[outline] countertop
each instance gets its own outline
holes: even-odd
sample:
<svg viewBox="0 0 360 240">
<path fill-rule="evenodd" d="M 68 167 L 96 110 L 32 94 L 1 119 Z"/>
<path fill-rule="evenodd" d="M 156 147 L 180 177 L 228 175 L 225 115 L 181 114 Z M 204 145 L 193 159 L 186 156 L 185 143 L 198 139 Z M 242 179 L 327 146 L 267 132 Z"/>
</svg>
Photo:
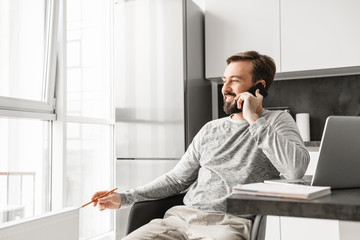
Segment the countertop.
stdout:
<svg viewBox="0 0 360 240">
<path fill-rule="evenodd" d="M 313 218 L 332 219 L 354 221 L 360 221 L 360 188 L 354 189 L 332 190 L 332 194 L 311 200 L 301 200 L 285 198 L 250 196 L 246 195 L 234 194 L 227 199 L 227 212 L 234 215 L 249 214 L 255 214 L 268 215 L 283 216 L 302 217 Z"/>
</svg>

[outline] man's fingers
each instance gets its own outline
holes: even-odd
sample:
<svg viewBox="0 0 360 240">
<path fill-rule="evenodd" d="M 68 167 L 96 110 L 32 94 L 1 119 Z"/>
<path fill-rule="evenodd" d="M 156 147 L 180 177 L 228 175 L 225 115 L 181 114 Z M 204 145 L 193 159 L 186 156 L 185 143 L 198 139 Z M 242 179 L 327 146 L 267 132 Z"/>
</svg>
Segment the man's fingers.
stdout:
<svg viewBox="0 0 360 240">
<path fill-rule="evenodd" d="M 105 210 L 107 208 L 103 205 L 105 204 L 99 203 L 98 205 L 98 209 L 101 211 Z"/>
<path fill-rule="evenodd" d="M 258 88 L 255 92 L 256 97 L 263 98 L 263 95 L 260 94 L 260 90 Z"/>
<path fill-rule="evenodd" d="M 98 204 L 98 209 L 101 211 L 105 210 L 109 208 L 110 209 L 112 209 L 112 203 L 108 201 L 104 202 L 100 202 L 100 200 Z"/>
<path fill-rule="evenodd" d="M 110 194 L 110 195 L 102 197 L 103 198 L 98 199 L 98 202 L 101 203 L 112 202 L 113 198 L 112 194 Z"/>
<path fill-rule="evenodd" d="M 237 108 L 240 109 L 241 109 L 242 103 L 243 101 L 240 97 L 237 101 Z"/>
<path fill-rule="evenodd" d="M 91 200 L 93 201 L 99 197 L 100 196 L 106 193 L 108 191 L 98 191 L 100 192 L 96 192 L 92 197 Z"/>
<path fill-rule="evenodd" d="M 106 209 L 117 209 L 121 207 L 121 199 L 120 194 L 113 192 L 109 194 L 108 194 L 108 191 L 102 191 L 94 194 L 93 198 L 93 206 L 95 207 L 97 206 L 100 211 L 102 211 Z M 104 197 L 98 198 L 103 195 L 105 193 L 109 195 L 105 195 Z"/>
</svg>

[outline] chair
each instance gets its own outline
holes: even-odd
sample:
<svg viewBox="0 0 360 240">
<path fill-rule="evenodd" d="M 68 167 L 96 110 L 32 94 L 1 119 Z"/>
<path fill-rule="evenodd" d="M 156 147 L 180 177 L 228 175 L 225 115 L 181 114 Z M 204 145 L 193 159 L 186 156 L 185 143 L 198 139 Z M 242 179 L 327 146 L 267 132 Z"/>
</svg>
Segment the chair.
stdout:
<svg viewBox="0 0 360 240">
<path fill-rule="evenodd" d="M 129 216 L 127 228 L 127 234 L 128 234 L 151 221 L 153 219 L 158 218 L 162 218 L 167 210 L 173 206 L 179 205 L 183 205 L 183 199 L 185 194 L 180 194 L 174 196 L 162 199 L 152 201 L 148 201 L 138 202 L 133 205 L 130 211 Z M 256 215 L 255 219 L 254 219 L 250 237 L 250 240 L 265 240 L 266 220 L 266 216 Z"/>
</svg>

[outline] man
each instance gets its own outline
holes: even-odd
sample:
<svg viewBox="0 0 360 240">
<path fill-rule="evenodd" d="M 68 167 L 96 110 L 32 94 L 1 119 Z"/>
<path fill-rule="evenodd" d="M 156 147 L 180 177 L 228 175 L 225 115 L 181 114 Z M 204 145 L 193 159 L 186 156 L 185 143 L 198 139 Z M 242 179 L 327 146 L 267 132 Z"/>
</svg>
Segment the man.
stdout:
<svg viewBox="0 0 360 240">
<path fill-rule="evenodd" d="M 276 70 L 274 61 L 269 57 L 253 51 L 233 55 L 227 59 L 228 65 L 222 78 L 224 83 L 222 90 L 224 98 L 224 110 L 231 116 L 211 121 L 204 126 L 195 137 L 182 158 L 174 169 L 144 186 L 121 193 L 114 193 L 98 200 L 93 204 L 98 206 L 100 210 L 109 209 L 117 209 L 121 206 L 130 205 L 137 201 L 150 200 L 167 197 L 187 190 L 184 200 L 184 206 L 176 206 L 167 211 L 163 219 L 154 220 L 130 234 L 124 239 L 249 239 L 251 226 L 251 221 L 248 216 L 235 216 L 225 213 L 225 199 L 231 195 L 233 186 L 240 183 L 260 182 L 266 179 L 278 178 L 280 174 L 287 178 L 301 178 L 305 173 L 309 160 L 309 155 L 301 139 L 297 126 L 289 114 L 281 111 L 270 111 L 263 109 L 262 104 L 263 96 L 256 89 L 255 96 L 247 91 L 259 82 L 268 90 L 273 81 Z M 106 191 L 94 193 L 93 200 Z"/>
</svg>

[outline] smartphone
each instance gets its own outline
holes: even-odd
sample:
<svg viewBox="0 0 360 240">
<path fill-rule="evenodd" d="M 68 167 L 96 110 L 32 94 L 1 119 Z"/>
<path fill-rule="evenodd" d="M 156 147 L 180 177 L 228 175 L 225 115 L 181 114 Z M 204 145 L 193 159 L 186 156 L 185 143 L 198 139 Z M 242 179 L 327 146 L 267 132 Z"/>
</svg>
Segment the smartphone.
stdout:
<svg viewBox="0 0 360 240">
<path fill-rule="evenodd" d="M 249 92 L 255 96 L 255 93 L 257 89 L 259 89 L 259 93 L 264 97 L 266 97 L 268 94 L 265 88 L 262 83 L 258 82 L 260 83 L 258 83 L 247 91 Z"/>
<path fill-rule="evenodd" d="M 253 95 L 256 96 L 255 93 L 257 89 L 259 89 L 259 93 L 265 98 L 268 94 L 265 88 L 262 83 L 258 82 L 255 86 L 251 87 L 248 91 L 249 92 Z M 236 113 L 242 112 L 243 107 L 244 103 L 245 102 L 242 102 L 241 110 L 240 108 L 239 110 L 236 106 L 236 110 L 233 112 Z M 237 104 L 236 105 L 237 107 Z"/>
</svg>

